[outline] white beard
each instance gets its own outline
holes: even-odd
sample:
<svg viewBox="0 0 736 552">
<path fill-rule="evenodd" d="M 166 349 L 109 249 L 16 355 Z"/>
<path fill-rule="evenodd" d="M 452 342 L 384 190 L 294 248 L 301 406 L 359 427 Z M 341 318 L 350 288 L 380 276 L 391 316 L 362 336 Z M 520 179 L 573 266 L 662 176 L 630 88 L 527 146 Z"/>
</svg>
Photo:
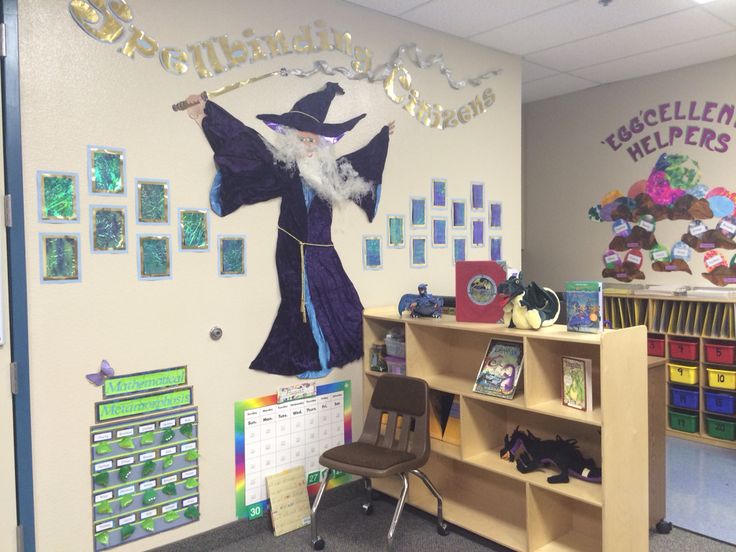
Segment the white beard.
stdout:
<svg viewBox="0 0 736 552">
<path fill-rule="evenodd" d="M 293 170 L 298 169 L 300 176 L 314 191 L 318 196 L 332 205 L 336 206 L 347 201 L 354 201 L 372 192 L 372 187 L 369 182 L 361 178 L 349 162 L 344 159 L 338 162 L 334 152 L 334 147 L 325 140 L 321 140 L 312 153 L 311 157 L 307 156 L 304 145 L 300 142 L 295 130 L 291 129 L 284 129 L 284 134 L 280 136 L 276 147 L 270 148 L 276 159 L 284 163 Z"/>
</svg>

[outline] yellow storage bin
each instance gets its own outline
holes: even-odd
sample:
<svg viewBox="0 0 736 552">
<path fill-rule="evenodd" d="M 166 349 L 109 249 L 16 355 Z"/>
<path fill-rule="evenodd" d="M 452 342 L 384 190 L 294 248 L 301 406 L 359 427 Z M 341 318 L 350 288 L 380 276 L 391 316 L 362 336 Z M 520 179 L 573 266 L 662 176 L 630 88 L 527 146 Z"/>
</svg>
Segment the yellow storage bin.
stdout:
<svg viewBox="0 0 736 552">
<path fill-rule="evenodd" d="M 670 363 L 668 365 L 670 376 L 670 381 L 673 382 L 693 385 L 698 383 L 698 366 L 689 366 Z"/>
<path fill-rule="evenodd" d="M 711 368 L 706 368 L 708 375 L 708 384 L 710 387 L 727 389 L 732 390 L 736 390 L 736 371 Z"/>
</svg>

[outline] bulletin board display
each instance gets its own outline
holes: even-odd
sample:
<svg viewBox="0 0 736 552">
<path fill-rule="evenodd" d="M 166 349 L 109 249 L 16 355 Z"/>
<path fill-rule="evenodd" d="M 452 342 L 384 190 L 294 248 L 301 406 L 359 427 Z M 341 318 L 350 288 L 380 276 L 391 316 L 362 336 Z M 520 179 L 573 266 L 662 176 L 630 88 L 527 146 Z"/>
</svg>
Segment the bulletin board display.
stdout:
<svg viewBox="0 0 736 552">
<path fill-rule="evenodd" d="M 112 422 L 92 426 L 90 433 L 94 551 L 104 550 L 199 520 L 198 423 L 198 409 L 191 407 L 142 416 L 133 416 Z"/>
<path fill-rule="evenodd" d="M 235 405 L 236 514 L 238 518 L 254 519 L 264 516 L 269 509 L 265 477 L 298 466 L 304 466 L 307 488 L 310 494 L 317 493 L 324 469 L 319 464 L 319 458 L 324 450 L 351 442 L 352 436 L 351 381 L 343 381 L 316 386 L 316 392 L 311 396 L 288 400 L 276 394 L 239 401 Z M 329 481 L 329 489 L 351 481 L 351 475 L 338 473 Z"/>
</svg>

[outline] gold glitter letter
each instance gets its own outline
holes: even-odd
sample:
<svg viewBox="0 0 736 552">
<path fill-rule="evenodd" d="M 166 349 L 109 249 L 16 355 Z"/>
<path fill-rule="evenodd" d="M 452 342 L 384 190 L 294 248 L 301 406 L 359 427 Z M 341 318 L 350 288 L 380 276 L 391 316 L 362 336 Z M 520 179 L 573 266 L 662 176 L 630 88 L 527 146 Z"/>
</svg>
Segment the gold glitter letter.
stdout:
<svg viewBox="0 0 736 552">
<path fill-rule="evenodd" d="M 124 46 L 119 49 L 120 52 L 133 59 L 136 51 L 145 57 L 152 57 L 158 50 L 158 45 L 157 41 L 150 37 L 146 36 L 144 32 L 132 25 L 130 26 L 131 34 Z"/>
<path fill-rule="evenodd" d="M 121 36 L 123 31 L 123 26 L 114 15 L 107 10 L 104 0 L 72 0 L 69 5 L 69 10 L 72 17 L 78 26 L 90 36 L 101 42 L 115 43 Z M 118 6 L 113 6 L 114 9 L 118 9 Z M 121 4 L 126 5 L 122 1 Z M 124 13 L 122 9 L 119 10 Z M 132 20 L 132 13 L 130 16 Z"/>
<path fill-rule="evenodd" d="M 179 75 L 184 74 L 188 69 L 188 56 L 187 52 L 174 48 L 164 48 L 160 53 L 160 60 L 163 67 L 168 72 Z"/>
</svg>

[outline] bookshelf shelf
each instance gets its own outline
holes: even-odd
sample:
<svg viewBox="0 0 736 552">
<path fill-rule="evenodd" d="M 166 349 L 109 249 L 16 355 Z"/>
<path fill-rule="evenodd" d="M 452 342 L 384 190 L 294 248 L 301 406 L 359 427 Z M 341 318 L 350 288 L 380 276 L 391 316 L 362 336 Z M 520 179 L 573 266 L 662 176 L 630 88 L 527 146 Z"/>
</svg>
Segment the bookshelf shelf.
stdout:
<svg viewBox="0 0 736 552">
<path fill-rule="evenodd" d="M 401 324 L 405 331 L 407 374 L 425 379 L 433 392 L 444 392 L 459 398 L 459 445 L 436 438 L 431 439 L 432 454 L 425 471 L 443 495 L 445 517 L 451 522 L 517 551 L 561 550 L 613 552 L 624 548 L 633 552 L 648 550 L 649 504 L 648 439 L 633 439 L 632 435 L 647 436 L 647 417 L 640 414 L 648 410 L 646 328 L 638 327 L 595 334 L 568 333 L 563 325 L 531 332 L 490 324 L 457 323 L 451 315 L 438 320 L 399 318 L 391 307 L 364 311 L 365 357 L 373 342 L 383 339 L 387 331 Z M 547 440 L 558 435 L 577 439 L 581 451 L 603 469 L 602 485 L 573 479 L 567 484 L 550 484 L 546 479 L 557 471 L 546 469 L 524 474 L 499 456 L 505 434 L 511 434 L 517 426 Z M 513 400 L 508 400 L 473 392 L 473 385 L 491 338 L 523 343 L 525 364 Z M 590 411 L 580 411 L 561 405 L 561 367 L 563 355 L 592 359 L 594 402 Z M 434 499 L 418 485 L 410 487 L 408 502 L 431 513 L 436 506 Z M 364 395 L 367 404 L 380 373 L 370 372 L 366 361 Z M 398 484 L 376 480 L 375 488 L 397 497 Z"/>
<path fill-rule="evenodd" d="M 736 398 L 736 389 L 732 390 L 709 386 L 707 368 L 717 368 L 736 372 L 736 364 L 711 363 L 706 360 L 706 345 L 717 344 L 736 347 L 736 300 L 699 297 L 677 296 L 618 295 L 604 291 L 604 313 L 614 328 L 630 327 L 635 321 L 646 326 L 651 338 L 664 342 L 662 357 L 669 364 L 695 367 L 696 383 L 686 383 L 672 380 L 669 371 L 665 370 L 665 411 L 664 422 L 667 434 L 694 441 L 722 447 L 736 449 L 736 441 L 713 437 L 707 433 L 706 416 L 721 416 L 723 413 L 711 413 L 706 410 L 705 392 L 723 392 Z M 673 409 L 697 414 L 697 426 L 694 432 L 687 432 L 672 428 L 669 419 L 669 412 Z M 672 390 L 679 387 L 698 391 L 697 408 L 688 408 L 673 402 Z M 695 358 L 687 359 L 673 358 L 671 351 L 672 344 L 693 342 L 696 350 Z M 634 312 L 638 315 L 634 317 L 625 314 Z"/>
</svg>

